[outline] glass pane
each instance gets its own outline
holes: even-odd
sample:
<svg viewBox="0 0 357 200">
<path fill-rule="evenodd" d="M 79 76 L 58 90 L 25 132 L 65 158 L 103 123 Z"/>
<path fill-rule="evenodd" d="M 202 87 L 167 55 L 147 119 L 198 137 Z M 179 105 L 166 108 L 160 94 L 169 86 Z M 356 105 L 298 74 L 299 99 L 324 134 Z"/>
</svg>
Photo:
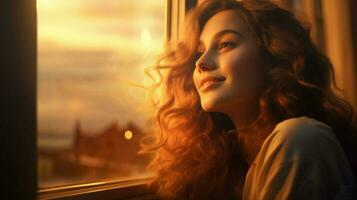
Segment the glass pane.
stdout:
<svg viewBox="0 0 357 200">
<path fill-rule="evenodd" d="M 133 84 L 144 84 L 144 68 L 152 64 L 155 57 L 162 50 L 164 42 L 164 0 L 38 0 L 37 4 L 38 18 L 38 160 L 39 188 L 111 179 L 130 179 L 148 176 L 152 174 L 145 168 L 151 158 L 147 155 L 138 155 L 140 138 L 151 132 L 150 118 L 152 114 L 146 93 L 143 89 L 133 86 Z"/>
</svg>

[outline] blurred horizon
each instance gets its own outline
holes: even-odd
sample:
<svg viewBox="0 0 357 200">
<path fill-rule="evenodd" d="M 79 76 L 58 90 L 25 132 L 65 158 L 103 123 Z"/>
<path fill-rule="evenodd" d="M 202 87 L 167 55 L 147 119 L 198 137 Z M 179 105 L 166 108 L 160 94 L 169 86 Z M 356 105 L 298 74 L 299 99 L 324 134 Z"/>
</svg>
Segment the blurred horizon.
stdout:
<svg viewBox="0 0 357 200">
<path fill-rule="evenodd" d="M 149 126 L 148 121 L 151 115 L 150 103 L 144 90 L 134 86 L 130 83 L 145 84 L 144 68 L 152 64 L 156 56 L 163 50 L 164 40 L 164 14 L 163 1 L 142 1 L 138 4 L 123 0 L 79 0 L 75 1 L 65 0 L 37 0 L 38 20 L 38 148 L 70 148 L 73 144 L 73 130 L 76 121 L 80 121 L 84 129 L 93 132 L 98 132 L 113 122 L 117 122 L 124 126 L 130 122 L 134 123 L 144 130 Z"/>
</svg>

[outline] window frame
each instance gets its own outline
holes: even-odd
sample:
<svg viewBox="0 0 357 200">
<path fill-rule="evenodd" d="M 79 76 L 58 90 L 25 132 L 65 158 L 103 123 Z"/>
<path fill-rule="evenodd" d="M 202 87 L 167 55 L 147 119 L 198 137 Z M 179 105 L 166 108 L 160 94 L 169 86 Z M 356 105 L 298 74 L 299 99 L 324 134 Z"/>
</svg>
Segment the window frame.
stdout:
<svg viewBox="0 0 357 200">
<path fill-rule="evenodd" d="M 0 99 L 1 110 L 0 114 L 1 144 L 1 157 L 3 161 L 2 168 L 0 196 L 1 199 L 15 199 L 32 200 L 36 199 L 37 181 L 37 173 L 36 118 L 36 112 L 37 108 L 36 101 L 37 94 L 36 87 L 36 77 L 37 41 L 36 34 L 37 30 L 36 26 L 36 0 L 30 0 L 22 1 L 20 0 L 5 0 L 1 2 L 0 11 L 0 51 L 0 91 L 2 95 Z"/>
</svg>

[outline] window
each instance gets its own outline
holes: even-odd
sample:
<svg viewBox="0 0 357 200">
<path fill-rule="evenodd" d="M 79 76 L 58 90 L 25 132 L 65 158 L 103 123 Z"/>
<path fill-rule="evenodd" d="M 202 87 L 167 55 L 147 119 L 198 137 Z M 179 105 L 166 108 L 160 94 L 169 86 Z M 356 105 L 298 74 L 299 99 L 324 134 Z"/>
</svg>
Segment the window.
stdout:
<svg viewBox="0 0 357 200">
<path fill-rule="evenodd" d="M 144 90 L 133 84 L 144 84 L 144 68 L 153 63 L 156 54 L 162 51 L 165 40 L 164 1 L 88 0 L 38 0 L 37 4 L 38 14 L 38 163 L 39 188 L 116 179 L 130 179 L 147 177 L 152 174 L 145 169 L 151 156 L 136 154 L 140 149 L 140 140 L 152 131 L 150 123 L 152 111 Z"/>
<path fill-rule="evenodd" d="M 152 174 L 146 167 L 151 158 L 150 155 L 137 155 L 141 138 L 153 131 L 150 122 L 153 111 L 144 90 L 136 85 L 145 83 L 144 69 L 154 63 L 155 57 L 162 51 L 166 40 L 177 40 L 184 19 L 185 11 L 194 5 L 196 1 L 180 1 L 174 0 L 150 1 L 108 0 L 104 1 L 92 0 L 71 1 L 67 0 L 37 0 L 38 34 L 38 75 L 37 83 L 38 93 L 37 97 L 38 103 L 37 115 L 38 121 L 38 175 L 39 199 L 76 199 L 81 198 L 98 199 L 127 198 L 136 197 L 153 199 L 154 195 L 144 187 Z"/>
</svg>

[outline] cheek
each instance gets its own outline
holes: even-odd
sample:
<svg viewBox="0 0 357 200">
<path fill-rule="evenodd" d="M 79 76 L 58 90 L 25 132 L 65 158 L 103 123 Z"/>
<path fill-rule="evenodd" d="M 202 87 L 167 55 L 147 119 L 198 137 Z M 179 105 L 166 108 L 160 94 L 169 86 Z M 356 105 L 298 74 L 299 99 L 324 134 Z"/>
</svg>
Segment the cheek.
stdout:
<svg viewBox="0 0 357 200">
<path fill-rule="evenodd" d="M 262 64 L 260 57 L 256 52 L 252 51 L 240 51 L 235 53 L 237 54 L 226 58 L 226 62 L 225 65 L 227 66 L 226 71 L 227 75 L 229 75 L 233 87 L 240 91 L 246 93 L 250 93 L 248 94 L 259 92 L 257 91 L 261 86 L 263 82 L 263 68 Z"/>
<path fill-rule="evenodd" d="M 198 91 L 198 86 L 197 88 L 198 84 L 198 73 L 196 69 L 195 69 L 193 73 L 193 76 L 192 76 L 195 89 Z"/>
</svg>

